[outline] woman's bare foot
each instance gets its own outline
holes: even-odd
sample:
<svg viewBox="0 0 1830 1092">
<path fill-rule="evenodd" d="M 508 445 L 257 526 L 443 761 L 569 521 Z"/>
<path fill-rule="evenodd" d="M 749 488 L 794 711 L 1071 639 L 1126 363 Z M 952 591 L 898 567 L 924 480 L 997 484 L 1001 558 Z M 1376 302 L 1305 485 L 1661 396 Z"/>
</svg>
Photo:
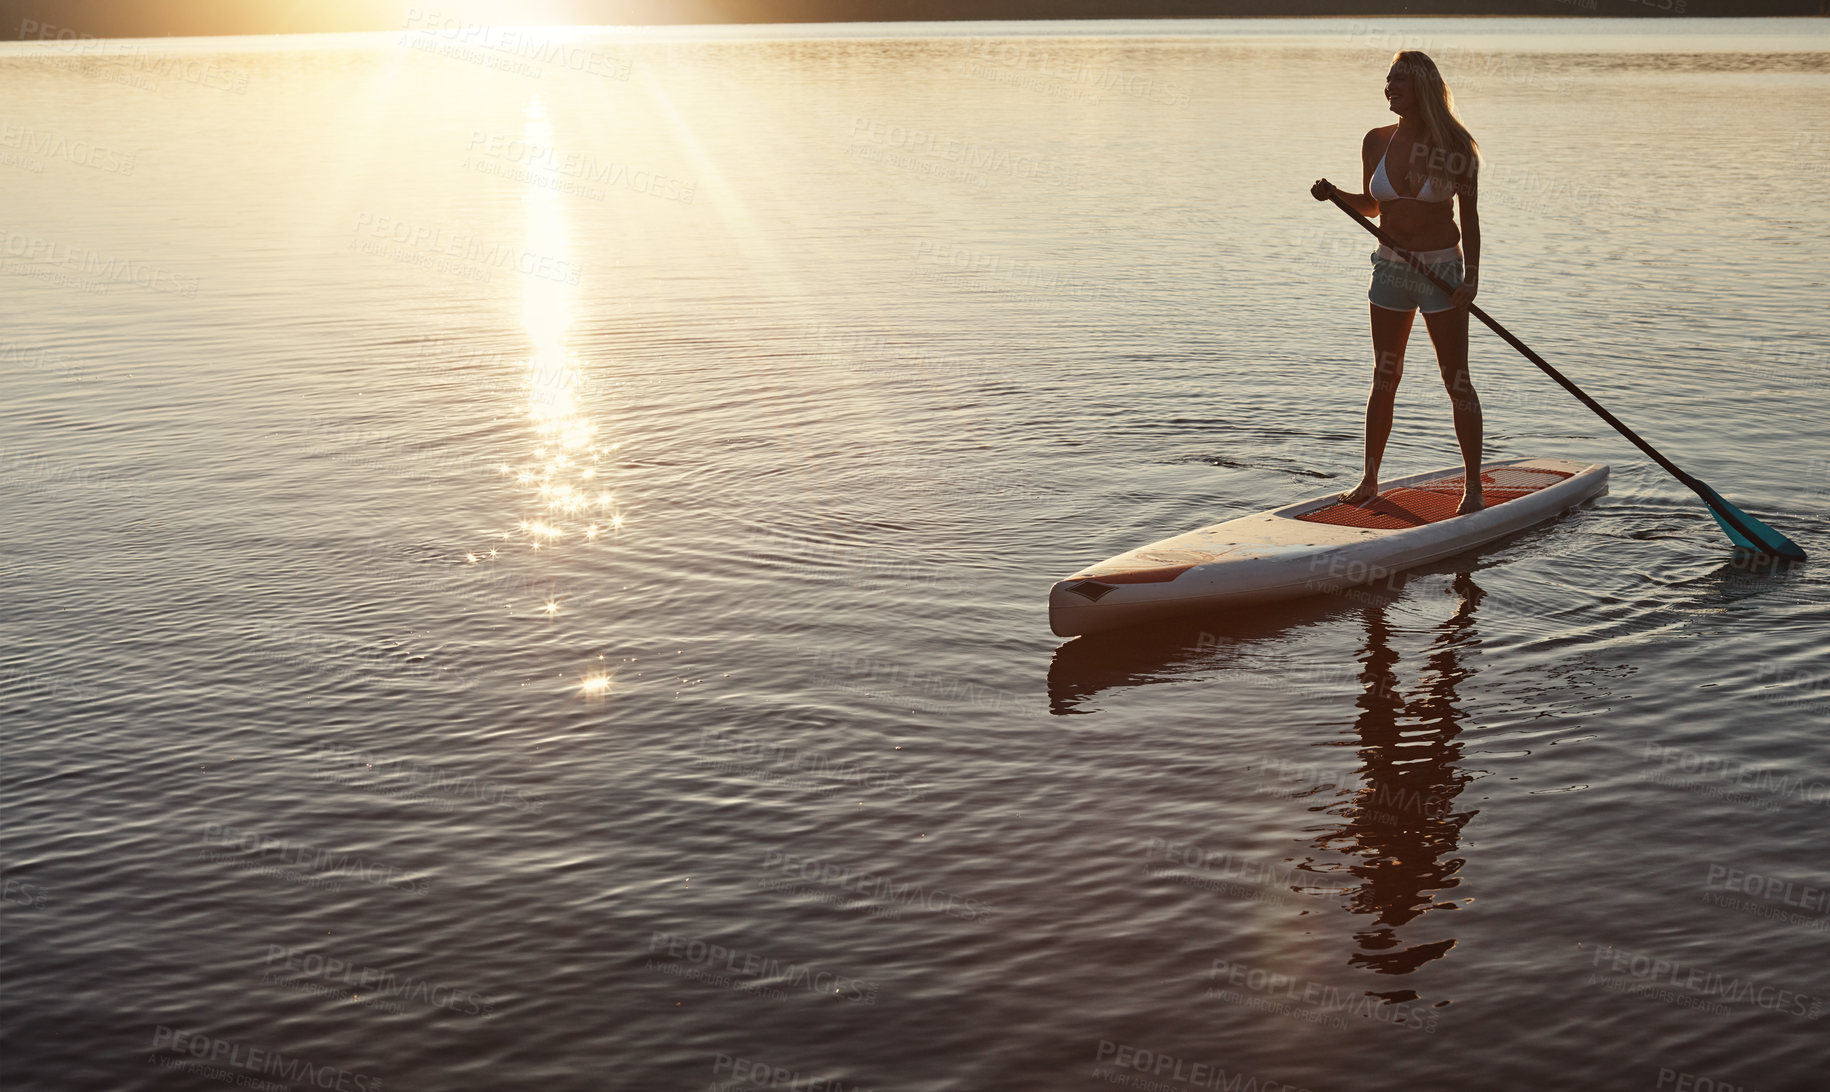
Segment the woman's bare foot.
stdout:
<svg viewBox="0 0 1830 1092">
<path fill-rule="evenodd" d="M 1484 498 L 1479 490 L 1465 490 L 1456 512 L 1458 516 L 1480 511 L 1484 508 Z"/>
<path fill-rule="evenodd" d="M 1351 490 L 1336 494 L 1341 503 L 1357 506 L 1365 503 L 1377 497 L 1379 492 L 1377 479 L 1363 477 L 1359 484 Z"/>
</svg>

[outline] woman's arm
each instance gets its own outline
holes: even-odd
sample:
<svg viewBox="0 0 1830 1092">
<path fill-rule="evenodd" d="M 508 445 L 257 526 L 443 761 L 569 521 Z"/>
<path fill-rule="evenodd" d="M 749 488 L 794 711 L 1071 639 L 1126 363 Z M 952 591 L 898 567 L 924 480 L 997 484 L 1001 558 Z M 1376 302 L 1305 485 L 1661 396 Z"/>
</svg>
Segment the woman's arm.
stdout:
<svg viewBox="0 0 1830 1092">
<path fill-rule="evenodd" d="M 1378 201 L 1365 193 L 1349 193 L 1333 187 L 1333 192 L 1337 193 L 1343 200 L 1347 204 L 1362 215 L 1371 218 L 1380 216 L 1380 206 Z M 1327 194 L 1323 194 L 1320 199 L 1326 199 Z"/>
<path fill-rule="evenodd" d="M 1342 195 L 1347 204 L 1366 217 L 1373 218 L 1380 215 L 1380 204 L 1378 200 L 1370 196 L 1370 180 L 1377 166 L 1378 160 L 1383 157 L 1385 145 L 1379 142 L 1380 130 L 1376 128 L 1368 131 L 1362 141 L 1362 192 Z"/>
<path fill-rule="evenodd" d="M 1455 306 L 1464 306 L 1472 301 L 1477 293 L 1481 243 L 1476 187 L 1472 173 L 1457 186 L 1461 225 L 1464 274 L 1462 284 L 1450 296 Z"/>
<path fill-rule="evenodd" d="M 1378 158 L 1383 155 L 1383 146 L 1377 139 L 1381 130 L 1375 129 L 1368 132 L 1362 143 L 1362 193 L 1352 193 L 1342 190 L 1325 179 L 1319 179 L 1312 188 L 1312 196 L 1319 201 L 1327 200 L 1331 195 L 1337 195 L 1348 205 L 1362 215 L 1371 218 L 1380 216 L 1380 203 L 1366 192 L 1370 187 L 1370 179 L 1376 167 Z"/>
</svg>

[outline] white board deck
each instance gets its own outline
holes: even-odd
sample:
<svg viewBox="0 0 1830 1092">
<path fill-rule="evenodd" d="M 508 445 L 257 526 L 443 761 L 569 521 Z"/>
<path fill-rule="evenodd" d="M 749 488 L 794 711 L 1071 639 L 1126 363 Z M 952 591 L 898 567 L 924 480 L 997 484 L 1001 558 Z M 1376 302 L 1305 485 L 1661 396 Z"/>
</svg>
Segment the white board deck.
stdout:
<svg viewBox="0 0 1830 1092">
<path fill-rule="evenodd" d="M 1180 534 L 1107 559 L 1054 584 L 1050 593 L 1050 626 L 1061 637 L 1099 632 L 1166 618 L 1319 594 L 1370 581 L 1454 555 L 1559 515 L 1606 491 L 1607 465 L 1537 457 L 1484 463 L 1481 476 L 1489 507 L 1466 516 L 1441 515 L 1444 495 L 1451 514 L 1464 478 L 1459 466 L 1382 482 L 1380 499 L 1365 508 L 1396 515 L 1370 516 L 1341 512 L 1334 493 Z M 1385 527 L 1360 527 L 1301 519 L 1304 515 L 1393 523 Z"/>
</svg>

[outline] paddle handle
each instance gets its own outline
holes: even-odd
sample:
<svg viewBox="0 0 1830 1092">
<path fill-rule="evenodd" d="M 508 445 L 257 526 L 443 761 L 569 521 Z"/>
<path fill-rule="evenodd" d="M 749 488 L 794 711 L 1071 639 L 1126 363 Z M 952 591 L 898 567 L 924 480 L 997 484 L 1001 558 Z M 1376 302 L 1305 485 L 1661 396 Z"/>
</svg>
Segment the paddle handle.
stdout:
<svg viewBox="0 0 1830 1092">
<path fill-rule="evenodd" d="M 1704 486 L 1677 466 L 1479 307 L 1469 302 L 1470 312 L 1677 479 L 1695 492 L 1713 510 L 1720 511 Z M 1376 237 L 1384 245 L 1399 254 L 1432 284 L 1449 295 L 1454 289 L 1428 269 L 1415 254 L 1399 246 L 1377 226 L 1343 200 L 1337 192 L 1330 192 L 1329 199 Z M 1737 530 L 1754 542 L 1762 542 L 1761 538 L 1750 533 L 1732 514 L 1723 513 Z"/>
</svg>

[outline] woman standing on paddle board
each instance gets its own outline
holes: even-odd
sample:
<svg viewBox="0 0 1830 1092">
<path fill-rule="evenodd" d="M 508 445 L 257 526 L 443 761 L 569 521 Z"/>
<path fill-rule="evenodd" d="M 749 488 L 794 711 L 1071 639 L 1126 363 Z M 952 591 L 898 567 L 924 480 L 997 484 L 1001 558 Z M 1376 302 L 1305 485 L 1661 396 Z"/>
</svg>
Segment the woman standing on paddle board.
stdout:
<svg viewBox="0 0 1830 1092">
<path fill-rule="evenodd" d="M 1478 145 L 1455 113 L 1452 97 L 1434 61 L 1422 52 L 1406 50 L 1396 54 L 1385 83 L 1385 95 L 1398 123 L 1369 130 L 1362 143 L 1363 193 L 1345 193 L 1322 178 L 1311 189 L 1318 202 L 1335 194 L 1363 215 L 1378 218 L 1385 233 L 1418 258 L 1455 291 L 1448 296 L 1411 268 L 1401 255 L 1382 245 L 1373 257 L 1373 277 L 1369 293 L 1375 372 L 1367 405 L 1363 479 L 1340 497 L 1354 505 L 1377 497 L 1380 462 L 1392 427 L 1393 407 L 1416 310 L 1422 310 L 1452 404 L 1454 426 L 1465 466 L 1466 486 L 1456 514 L 1478 511 L 1483 505 L 1479 484 L 1483 426 L 1479 401 L 1468 375 L 1468 308 L 1477 291 L 1480 242 L 1476 197 Z M 1451 205 L 1460 198 L 1461 225 L 1458 229 Z"/>
</svg>

